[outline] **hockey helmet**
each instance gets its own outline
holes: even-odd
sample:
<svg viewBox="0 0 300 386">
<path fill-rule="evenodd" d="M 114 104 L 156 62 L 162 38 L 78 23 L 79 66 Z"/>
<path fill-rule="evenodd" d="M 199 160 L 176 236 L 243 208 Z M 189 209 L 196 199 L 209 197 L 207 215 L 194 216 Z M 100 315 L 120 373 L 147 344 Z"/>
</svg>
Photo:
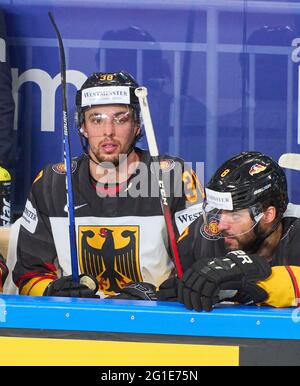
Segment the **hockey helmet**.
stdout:
<svg viewBox="0 0 300 386">
<path fill-rule="evenodd" d="M 258 223 L 264 210 L 269 206 L 274 206 L 276 209 L 276 223 L 279 223 L 287 207 L 288 202 L 287 183 L 285 174 L 282 168 L 270 157 L 258 152 L 247 151 L 239 154 L 226 161 L 215 173 L 207 184 L 205 191 L 204 209 L 203 213 L 206 229 L 217 229 L 217 213 L 224 211 L 238 211 L 244 209 L 249 209 L 250 215 L 254 222 Z M 222 237 L 216 230 L 215 234 Z"/>
<path fill-rule="evenodd" d="M 77 119 L 79 127 L 82 125 L 84 118 L 84 111 L 92 106 L 112 104 L 123 104 L 132 106 L 135 116 L 135 121 L 140 122 L 140 110 L 138 98 L 136 96 L 134 91 L 139 85 L 131 75 L 123 70 L 119 72 L 111 73 L 106 73 L 102 72 L 94 73 L 85 81 L 80 90 L 77 91 L 76 96 Z"/>
</svg>

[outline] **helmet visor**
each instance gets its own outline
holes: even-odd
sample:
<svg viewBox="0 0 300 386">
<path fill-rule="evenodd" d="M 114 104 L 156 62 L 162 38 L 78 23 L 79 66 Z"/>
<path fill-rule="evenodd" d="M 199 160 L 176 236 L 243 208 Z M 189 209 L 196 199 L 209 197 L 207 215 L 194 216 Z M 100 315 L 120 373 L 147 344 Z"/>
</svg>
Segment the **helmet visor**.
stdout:
<svg viewBox="0 0 300 386">
<path fill-rule="evenodd" d="M 110 132 L 114 133 L 118 129 L 118 136 L 131 136 L 132 131 L 134 130 L 137 125 L 135 118 L 134 113 L 131 107 L 127 105 L 125 106 L 121 105 L 109 106 L 101 106 L 93 107 L 85 111 L 84 116 L 84 120 L 85 129 L 88 133 L 88 138 L 97 137 L 102 137 L 106 134 Z"/>
<path fill-rule="evenodd" d="M 210 199 L 210 190 L 209 194 L 206 194 L 206 199 L 203 205 L 203 223 L 200 231 L 203 237 L 210 240 L 216 240 L 224 238 L 233 238 L 249 233 L 258 223 L 263 216 L 262 207 L 253 206 L 248 208 L 237 210 L 232 210 L 233 206 L 232 198 L 230 193 L 225 193 L 226 197 L 218 192 L 213 192 L 214 200 Z"/>
<path fill-rule="evenodd" d="M 125 112 L 124 110 L 114 112 L 114 113 L 103 111 L 90 111 L 92 112 L 87 111 L 85 121 L 87 121 L 95 127 L 95 129 L 102 129 L 105 125 L 110 124 L 111 124 L 115 126 L 121 127 L 130 125 L 132 122 L 132 112 L 128 108 Z"/>
</svg>

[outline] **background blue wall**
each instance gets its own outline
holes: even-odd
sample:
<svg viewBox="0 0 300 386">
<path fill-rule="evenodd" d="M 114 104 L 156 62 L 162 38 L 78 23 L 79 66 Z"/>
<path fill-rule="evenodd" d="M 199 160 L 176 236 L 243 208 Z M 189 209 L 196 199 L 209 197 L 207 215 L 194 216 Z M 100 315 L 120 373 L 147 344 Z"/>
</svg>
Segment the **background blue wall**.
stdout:
<svg viewBox="0 0 300 386">
<path fill-rule="evenodd" d="M 53 13 L 62 34 L 66 51 L 69 84 L 68 97 L 73 155 L 79 154 L 81 149 L 73 121 L 75 91 L 89 74 L 95 71 L 112 71 L 123 69 L 132 73 L 140 83 L 148 87 L 150 94 L 149 100 L 160 151 L 182 156 L 187 162 L 205 162 L 205 183 L 221 162 L 240 151 L 252 149 L 261 151 L 278 159 L 283 152 L 299 152 L 300 132 L 298 125 L 298 68 L 297 37 L 300 45 L 300 1 L 187 0 L 75 1 L 0 0 L 0 4 L 6 13 L 8 39 L 17 109 L 16 124 L 19 139 L 18 152 L 16 202 L 22 208 L 33 178 L 45 163 L 62 161 L 61 100 L 59 70 L 59 57 L 55 33 L 47 15 L 49 10 Z M 290 196 L 293 202 L 300 203 L 300 173 L 289 171 Z M 147 146 L 144 138 L 142 145 Z"/>
</svg>

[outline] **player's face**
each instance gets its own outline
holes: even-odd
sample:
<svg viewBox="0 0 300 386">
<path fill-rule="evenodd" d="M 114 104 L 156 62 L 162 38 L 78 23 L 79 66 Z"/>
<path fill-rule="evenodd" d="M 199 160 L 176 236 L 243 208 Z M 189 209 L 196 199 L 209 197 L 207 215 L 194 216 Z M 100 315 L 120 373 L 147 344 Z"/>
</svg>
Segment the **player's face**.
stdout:
<svg viewBox="0 0 300 386">
<path fill-rule="evenodd" d="M 140 129 L 134 120 L 132 108 L 126 105 L 104 105 L 102 106 L 95 106 L 85 112 L 85 117 L 83 127 L 85 135 L 89 142 L 91 156 L 96 158 L 99 163 L 104 162 L 110 162 L 117 166 L 119 162 L 119 155 L 128 153 L 133 142 Z"/>
<path fill-rule="evenodd" d="M 254 222 L 251 218 L 248 209 L 243 209 L 238 211 L 222 211 L 220 215 L 218 227 L 218 231 L 221 232 L 224 238 L 226 249 L 230 251 L 239 249 L 244 250 L 249 250 L 256 238 L 253 230 Z"/>
</svg>

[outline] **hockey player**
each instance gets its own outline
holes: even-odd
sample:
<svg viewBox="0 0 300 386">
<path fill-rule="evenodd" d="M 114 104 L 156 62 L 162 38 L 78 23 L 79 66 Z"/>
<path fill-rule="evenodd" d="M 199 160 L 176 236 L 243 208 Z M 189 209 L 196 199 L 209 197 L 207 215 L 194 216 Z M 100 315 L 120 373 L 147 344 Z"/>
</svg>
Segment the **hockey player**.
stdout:
<svg viewBox="0 0 300 386">
<path fill-rule="evenodd" d="M 42 295 L 88 297 L 94 297 L 99 288 L 101 296 L 118 294 L 124 287 L 132 289 L 132 283 L 140 282 L 135 290 L 148 298 L 149 288 L 143 288 L 141 282 L 150 283 L 150 292 L 168 278 L 174 267 L 169 257 L 167 235 L 158 193 L 158 185 L 151 170 L 150 153 L 134 146 L 141 135 L 140 107 L 134 91 L 138 85 L 131 75 L 123 71 L 116 73 L 96 73 L 89 77 L 77 93 L 76 100 L 80 135 L 85 153 L 72 161 L 72 171 L 79 265 L 81 274 L 79 284 L 72 281 L 68 234 L 65 183 L 65 170 L 63 164 L 49 165 L 39 173 L 33 184 L 23 215 L 19 234 L 17 260 L 13 273 L 13 278 L 22 295 Z M 187 203 L 196 203 L 201 196 L 197 190 L 195 174 L 189 170 L 184 170 L 182 160 L 167 156 L 161 158 L 162 173 L 170 183 L 169 203 L 172 214 L 185 208 Z M 180 185 L 179 195 L 177 189 Z"/>
<path fill-rule="evenodd" d="M 277 307 L 295 306 L 300 300 L 300 221 L 292 206 L 286 211 L 288 203 L 286 176 L 281 167 L 269 157 L 257 152 L 243 152 L 224 163 L 213 176 L 205 189 L 206 195 L 203 205 L 203 216 L 191 224 L 179 239 L 179 251 L 185 272 L 181 281 L 170 279 L 161 285 L 158 298 L 165 300 L 179 300 L 189 309 L 209 311 L 217 303 L 225 299 L 242 303 L 252 303 L 269 305 Z"/>
</svg>

